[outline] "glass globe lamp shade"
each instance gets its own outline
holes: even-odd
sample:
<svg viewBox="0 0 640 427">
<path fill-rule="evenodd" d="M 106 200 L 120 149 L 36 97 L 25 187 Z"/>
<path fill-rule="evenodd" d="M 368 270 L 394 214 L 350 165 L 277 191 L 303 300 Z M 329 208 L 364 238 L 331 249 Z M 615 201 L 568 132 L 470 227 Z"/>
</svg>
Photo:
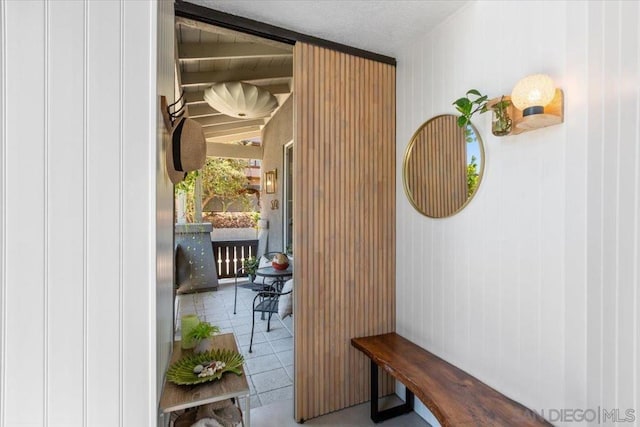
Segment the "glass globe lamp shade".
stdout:
<svg viewBox="0 0 640 427">
<path fill-rule="evenodd" d="M 544 113 L 544 107 L 554 99 L 555 93 L 555 86 L 553 81 L 548 75 L 540 74 L 528 76 L 520 80 L 513 89 L 511 96 L 511 100 L 514 106 L 523 112 L 523 116 Z"/>
</svg>

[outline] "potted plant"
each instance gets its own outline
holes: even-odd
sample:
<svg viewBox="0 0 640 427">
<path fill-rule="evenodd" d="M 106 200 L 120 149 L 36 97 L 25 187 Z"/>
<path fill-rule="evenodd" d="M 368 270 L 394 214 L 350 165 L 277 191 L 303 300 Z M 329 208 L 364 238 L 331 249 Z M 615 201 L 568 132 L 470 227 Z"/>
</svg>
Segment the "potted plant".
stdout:
<svg viewBox="0 0 640 427">
<path fill-rule="evenodd" d="M 201 322 L 189 331 L 186 338 L 196 343 L 195 348 L 195 352 L 201 352 L 209 350 L 209 338 L 220 332 L 220 328 L 216 326 L 212 325 L 208 322 Z"/>
<path fill-rule="evenodd" d="M 490 107 L 493 112 L 492 123 L 492 133 L 497 136 L 503 136 L 507 135 L 511 132 L 512 124 L 512 120 L 509 113 L 509 108 L 511 105 L 511 101 L 507 99 L 503 95 L 498 102 L 495 103 Z"/>
<path fill-rule="evenodd" d="M 257 268 L 259 267 L 259 260 L 255 257 L 252 256 L 244 260 L 244 270 L 246 273 L 248 277 L 250 282 L 254 282 Z"/>
<path fill-rule="evenodd" d="M 460 114 L 457 121 L 459 127 L 464 128 L 467 141 L 470 142 L 470 130 L 468 127 L 471 123 L 471 119 L 474 114 L 487 112 L 489 110 L 493 111 L 492 124 L 492 133 L 497 136 L 502 136 L 507 135 L 511 132 L 512 122 L 509 111 L 511 105 L 511 101 L 503 96 L 496 102 L 487 100 L 487 95 L 483 95 L 476 89 L 467 90 L 466 96 L 458 99 L 453 103 Z"/>
<path fill-rule="evenodd" d="M 458 99 L 453 103 L 460 114 L 457 121 L 458 126 L 465 129 L 465 133 L 468 137 L 470 132 L 467 125 L 470 125 L 472 116 L 477 113 L 483 113 L 487 111 L 487 95 L 482 95 L 477 89 L 470 89 L 466 94 L 466 96 Z"/>
</svg>

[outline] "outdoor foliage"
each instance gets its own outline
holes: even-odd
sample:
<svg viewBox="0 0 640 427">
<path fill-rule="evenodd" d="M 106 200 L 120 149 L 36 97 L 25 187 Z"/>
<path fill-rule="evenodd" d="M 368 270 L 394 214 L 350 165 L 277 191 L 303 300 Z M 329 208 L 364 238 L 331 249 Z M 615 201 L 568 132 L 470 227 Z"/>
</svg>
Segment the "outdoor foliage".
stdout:
<svg viewBox="0 0 640 427">
<path fill-rule="evenodd" d="M 222 204 L 222 211 L 226 212 L 229 206 L 235 202 L 240 202 L 247 210 L 250 206 L 250 199 L 246 191 L 248 180 L 245 173 L 248 164 L 246 160 L 213 158 L 209 158 L 202 170 L 203 207 L 216 196 L 220 197 Z"/>
<path fill-rule="evenodd" d="M 479 181 L 479 177 L 477 161 L 476 157 L 472 155 L 471 161 L 467 166 L 467 178 L 468 196 L 471 196 L 475 191 L 478 186 Z"/>
<path fill-rule="evenodd" d="M 220 197 L 223 212 L 226 212 L 230 205 L 235 202 L 239 202 L 246 209 L 251 208 L 251 202 L 247 192 L 248 180 L 245 174 L 245 169 L 248 165 L 246 160 L 214 158 L 210 157 L 200 171 L 190 172 L 184 181 L 175 186 L 176 195 L 181 191 L 185 192 L 187 201 L 186 212 L 187 220 L 194 223 L 194 218 L 195 208 L 194 204 L 195 182 L 197 177 L 200 176 L 202 181 L 202 206 L 204 206 L 215 197 Z"/>
<path fill-rule="evenodd" d="M 210 213 L 203 213 L 203 222 L 212 223 L 214 228 L 218 229 L 227 228 L 253 228 L 257 227 L 257 223 L 254 212 L 228 212 L 224 213 L 220 212 L 214 212 Z"/>
<path fill-rule="evenodd" d="M 185 211 L 186 217 L 188 222 L 194 222 L 195 208 L 194 198 L 195 182 L 199 174 L 199 171 L 192 171 L 187 174 L 184 180 L 175 185 L 174 191 L 176 196 L 181 192 L 186 193 L 186 204 Z"/>
</svg>

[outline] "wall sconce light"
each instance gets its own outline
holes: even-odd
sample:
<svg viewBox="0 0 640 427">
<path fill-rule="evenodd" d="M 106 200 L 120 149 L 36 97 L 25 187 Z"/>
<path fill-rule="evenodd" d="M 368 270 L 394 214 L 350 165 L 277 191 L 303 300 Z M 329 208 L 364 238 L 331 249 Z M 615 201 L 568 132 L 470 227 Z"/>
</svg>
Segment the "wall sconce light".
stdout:
<svg viewBox="0 0 640 427">
<path fill-rule="evenodd" d="M 553 81 L 548 75 L 540 74 L 528 76 L 520 80 L 514 88 L 511 95 L 511 99 L 515 107 L 522 111 L 524 117 L 532 115 L 544 113 L 544 106 L 548 105 L 553 99 L 555 95 L 555 87 Z"/>
<path fill-rule="evenodd" d="M 510 135 L 513 135 L 562 123 L 564 119 L 563 102 L 563 92 L 555 87 L 553 81 L 548 75 L 540 74 L 534 74 L 521 79 L 515 86 L 510 97 L 504 96 L 503 100 L 510 100 L 513 107 L 511 112 L 513 125 Z M 491 108 L 503 98 L 495 98 L 487 102 L 487 108 Z"/>
<path fill-rule="evenodd" d="M 265 190 L 267 194 L 272 194 L 276 192 L 277 176 L 277 169 L 276 169 L 269 171 L 265 172 Z"/>
</svg>

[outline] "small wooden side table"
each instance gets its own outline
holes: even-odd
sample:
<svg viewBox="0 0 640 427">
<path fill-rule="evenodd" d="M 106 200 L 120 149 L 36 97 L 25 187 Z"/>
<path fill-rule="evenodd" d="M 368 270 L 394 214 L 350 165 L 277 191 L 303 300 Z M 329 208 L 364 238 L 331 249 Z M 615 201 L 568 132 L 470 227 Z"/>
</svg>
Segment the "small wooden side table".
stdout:
<svg viewBox="0 0 640 427">
<path fill-rule="evenodd" d="M 227 371 L 221 378 L 207 383 L 191 386 L 177 385 L 165 380 L 159 405 L 163 413 L 167 413 L 199 406 L 232 398 L 236 398 L 236 404 L 240 408 L 238 397 L 246 397 L 246 404 L 243 412 L 242 423 L 244 427 L 250 427 L 250 390 L 243 366 L 241 376 Z M 228 333 L 215 336 L 211 339 L 211 349 L 218 348 L 228 349 L 238 352 L 234 334 Z M 192 350 L 181 350 L 181 341 L 175 341 L 173 347 L 173 353 L 171 358 L 170 365 Z"/>
</svg>

